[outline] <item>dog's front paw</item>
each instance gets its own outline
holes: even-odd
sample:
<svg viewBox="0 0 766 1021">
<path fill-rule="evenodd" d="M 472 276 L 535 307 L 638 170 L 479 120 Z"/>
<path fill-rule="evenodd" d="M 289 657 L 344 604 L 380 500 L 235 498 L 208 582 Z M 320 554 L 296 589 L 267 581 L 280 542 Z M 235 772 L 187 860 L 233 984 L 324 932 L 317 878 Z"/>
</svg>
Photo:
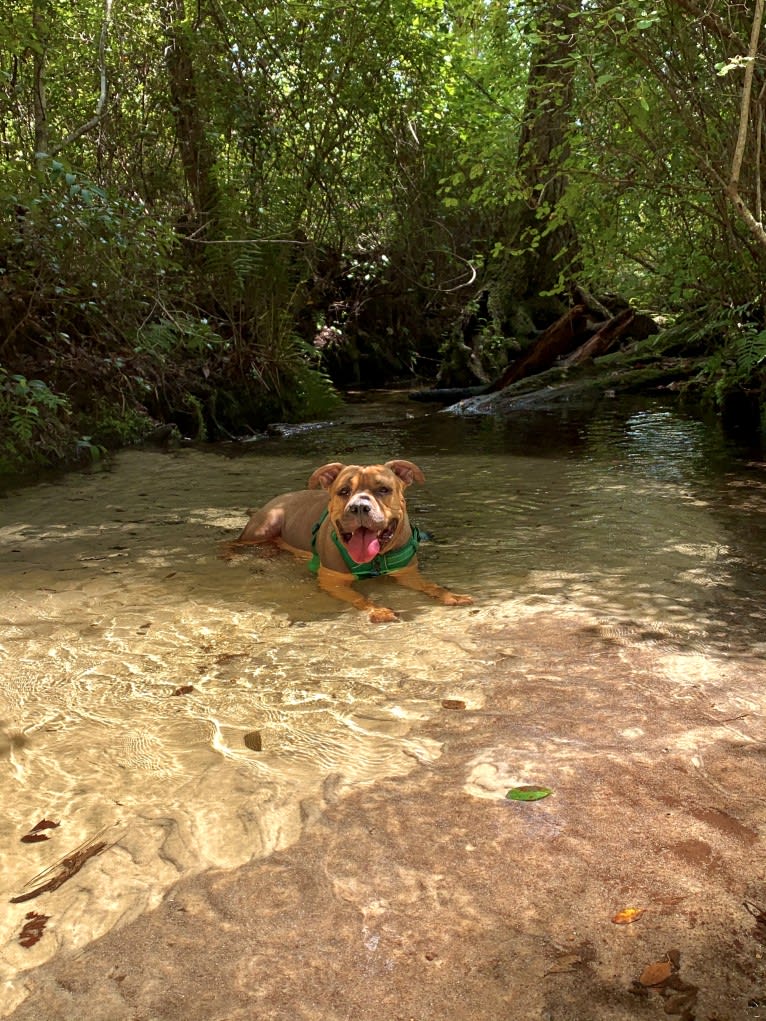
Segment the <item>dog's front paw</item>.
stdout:
<svg viewBox="0 0 766 1021">
<path fill-rule="evenodd" d="M 385 607 L 373 607 L 369 614 L 369 620 L 374 623 L 382 623 L 397 622 L 400 620 L 392 609 Z"/>
<path fill-rule="evenodd" d="M 444 600 L 443 599 L 445 605 L 472 605 L 474 601 L 471 596 L 452 593 L 448 593 Z"/>
</svg>

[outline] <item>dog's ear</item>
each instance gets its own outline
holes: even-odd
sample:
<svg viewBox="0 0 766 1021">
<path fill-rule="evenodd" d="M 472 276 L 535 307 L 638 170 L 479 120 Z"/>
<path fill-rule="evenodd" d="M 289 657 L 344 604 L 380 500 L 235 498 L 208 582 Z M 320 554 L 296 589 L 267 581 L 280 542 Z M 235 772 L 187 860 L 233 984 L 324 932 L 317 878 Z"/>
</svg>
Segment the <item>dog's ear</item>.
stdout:
<svg viewBox="0 0 766 1021">
<path fill-rule="evenodd" d="M 345 465 L 339 462 L 333 462 L 325 465 L 315 470 L 309 479 L 307 484 L 309 489 L 316 489 L 320 488 L 329 489 L 332 484 Z"/>
<path fill-rule="evenodd" d="M 409 486 L 413 482 L 424 483 L 425 479 L 423 472 L 417 465 L 412 462 L 405 460 L 394 460 L 386 462 L 385 467 L 389 468 L 395 474 L 402 480 L 405 486 Z"/>
</svg>

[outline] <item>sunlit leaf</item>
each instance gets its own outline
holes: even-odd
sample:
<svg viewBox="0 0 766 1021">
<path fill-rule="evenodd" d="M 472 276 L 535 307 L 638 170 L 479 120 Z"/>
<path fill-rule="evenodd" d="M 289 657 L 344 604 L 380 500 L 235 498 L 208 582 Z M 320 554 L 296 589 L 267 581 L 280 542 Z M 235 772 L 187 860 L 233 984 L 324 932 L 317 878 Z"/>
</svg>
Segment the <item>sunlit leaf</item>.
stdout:
<svg viewBox="0 0 766 1021">
<path fill-rule="evenodd" d="M 629 924 L 634 922 L 644 914 L 645 910 L 644 908 L 627 907 L 617 912 L 612 918 L 612 922 L 616 924 Z"/>
<path fill-rule="evenodd" d="M 511 789 L 506 793 L 506 798 L 510 800 L 527 802 L 540 800 L 549 796 L 553 793 L 551 788 L 528 785 L 523 785 Z"/>
</svg>

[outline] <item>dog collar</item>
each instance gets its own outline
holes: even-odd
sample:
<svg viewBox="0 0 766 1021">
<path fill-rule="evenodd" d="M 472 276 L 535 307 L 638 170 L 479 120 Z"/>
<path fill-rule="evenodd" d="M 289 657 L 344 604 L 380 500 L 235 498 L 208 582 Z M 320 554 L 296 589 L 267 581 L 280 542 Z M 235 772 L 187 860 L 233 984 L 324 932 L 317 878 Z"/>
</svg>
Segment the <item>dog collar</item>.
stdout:
<svg viewBox="0 0 766 1021">
<path fill-rule="evenodd" d="M 333 528 L 331 535 L 332 540 L 339 551 L 348 570 L 358 579 L 380 576 L 399 570 L 407 566 L 416 555 L 419 544 L 428 537 L 416 527 L 412 526 L 412 534 L 407 543 L 403 546 L 384 554 L 378 554 L 369 562 L 360 564 L 354 561 Z M 312 572 L 317 573 L 320 566 L 319 556 L 316 550 L 316 538 L 319 529 L 328 516 L 329 511 L 325 510 L 322 516 L 312 529 L 312 556 L 308 566 Z"/>
</svg>

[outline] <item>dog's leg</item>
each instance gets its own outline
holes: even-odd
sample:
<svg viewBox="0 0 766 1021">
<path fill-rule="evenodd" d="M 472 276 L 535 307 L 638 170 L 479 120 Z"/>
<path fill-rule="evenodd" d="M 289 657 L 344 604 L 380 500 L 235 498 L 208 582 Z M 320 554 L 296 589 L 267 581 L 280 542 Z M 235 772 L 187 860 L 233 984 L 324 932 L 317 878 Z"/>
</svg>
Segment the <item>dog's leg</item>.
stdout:
<svg viewBox="0 0 766 1021">
<path fill-rule="evenodd" d="M 361 611 L 368 611 L 370 621 L 375 623 L 394 622 L 399 619 L 392 609 L 374 604 L 361 593 L 353 588 L 354 579 L 352 575 L 333 571 L 320 565 L 318 572 L 318 581 L 321 589 L 336 598 L 352 605 Z"/>
<path fill-rule="evenodd" d="M 237 540 L 235 544 L 252 544 L 263 543 L 276 540 L 280 536 L 284 520 L 284 509 L 280 507 L 274 507 L 259 511 L 253 514 Z"/>
<path fill-rule="evenodd" d="M 423 592 L 445 605 L 470 605 L 474 602 L 470 596 L 456 594 L 445 588 L 433 582 L 428 581 L 420 572 L 416 563 L 412 563 L 406 567 L 391 574 L 392 579 L 404 587 L 414 590 Z"/>
</svg>

